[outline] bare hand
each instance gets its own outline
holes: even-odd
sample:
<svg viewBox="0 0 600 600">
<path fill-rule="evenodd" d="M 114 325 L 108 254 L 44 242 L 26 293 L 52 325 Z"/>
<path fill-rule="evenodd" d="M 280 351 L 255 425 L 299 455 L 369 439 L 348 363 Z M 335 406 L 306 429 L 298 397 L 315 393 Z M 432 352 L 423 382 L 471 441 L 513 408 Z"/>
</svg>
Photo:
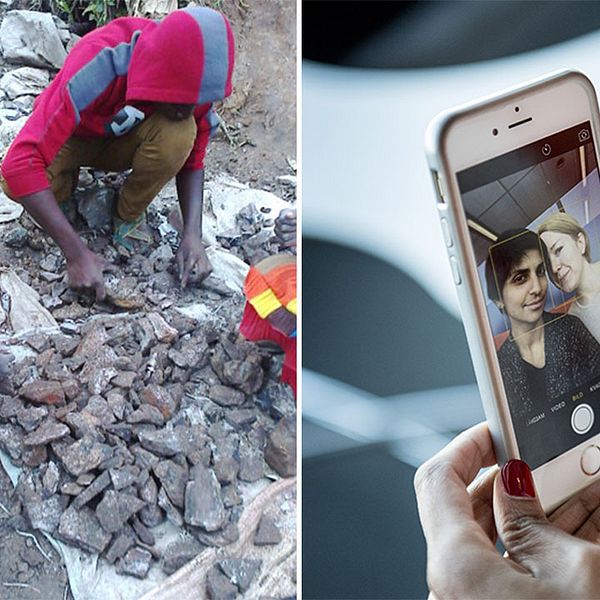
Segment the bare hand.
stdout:
<svg viewBox="0 0 600 600">
<path fill-rule="evenodd" d="M 74 289 L 79 291 L 86 290 L 93 290 L 95 293 L 96 301 L 103 301 L 106 295 L 103 271 L 110 268 L 106 260 L 87 249 L 77 256 L 77 257 L 67 261 L 67 267 L 69 286 Z"/>
<path fill-rule="evenodd" d="M 207 255 L 202 240 L 199 236 L 190 234 L 183 236 L 176 254 L 176 262 L 180 278 L 181 287 L 185 288 L 190 280 L 200 284 L 212 271 L 212 267 Z"/>
<path fill-rule="evenodd" d="M 492 442 L 486 424 L 480 424 L 461 434 L 417 471 L 415 482 L 420 516 L 428 547 L 428 582 L 433 596 L 440 598 L 596 598 L 600 596 L 600 547 L 590 541 L 598 542 L 598 528 L 595 524 L 596 509 L 600 508 L 600 484 L 596 483 L 571 499 L 547 518 L 535 494 L 533 482 L 529 490 L 534 496 L 516 495 L 511 468 L 522 469 L 525 464 L 514 460 L 500 472 L 496 466 L 474 482 L 480 469 L 495 464 Z M 498 535 L 508 552 L 503 558 L 494 546 Z"/>
<path fill-rule="evenodd" d="M 297 222 L 296 209 L 283 209 L 275 220 L 275 225 L 274 227 L 275 235 L 282 248 L 289 248 L 296 247 Z"/>
</svg>

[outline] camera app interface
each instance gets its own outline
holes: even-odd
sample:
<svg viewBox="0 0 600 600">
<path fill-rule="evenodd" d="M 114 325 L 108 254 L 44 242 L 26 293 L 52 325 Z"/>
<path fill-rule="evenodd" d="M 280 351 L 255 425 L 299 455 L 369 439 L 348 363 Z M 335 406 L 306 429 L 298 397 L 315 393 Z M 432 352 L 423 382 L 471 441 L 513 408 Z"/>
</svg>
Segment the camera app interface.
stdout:
<svg viewBox="0 0 600 600">
<path fill-rule="evenodd" d="M 600 181 L 589 121 L 458 173 L 458 178 L 496 350 L 521 456 L 533 469 L 600 433 Z"/>
</svg>

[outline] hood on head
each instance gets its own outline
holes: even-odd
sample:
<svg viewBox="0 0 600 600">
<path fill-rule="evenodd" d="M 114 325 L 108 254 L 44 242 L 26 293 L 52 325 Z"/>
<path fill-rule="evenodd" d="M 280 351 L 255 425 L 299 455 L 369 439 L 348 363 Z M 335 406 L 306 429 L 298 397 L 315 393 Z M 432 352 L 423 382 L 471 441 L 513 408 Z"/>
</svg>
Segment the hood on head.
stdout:
<svg viewBox="0 0 600 600">
<path fill-rule="evenodd" d="M 221 100 L 231 94 L 232 88 L 231 82 L 234 60 L 234 41 L 230 24 L 224 15 L 208 7 L 194 7 L 175 11 L 154 26 L 143 30 L 135 44 L 128 73 L 126 101 L 140 101 L 185 104 L 203 104 Z"/>
</svg>

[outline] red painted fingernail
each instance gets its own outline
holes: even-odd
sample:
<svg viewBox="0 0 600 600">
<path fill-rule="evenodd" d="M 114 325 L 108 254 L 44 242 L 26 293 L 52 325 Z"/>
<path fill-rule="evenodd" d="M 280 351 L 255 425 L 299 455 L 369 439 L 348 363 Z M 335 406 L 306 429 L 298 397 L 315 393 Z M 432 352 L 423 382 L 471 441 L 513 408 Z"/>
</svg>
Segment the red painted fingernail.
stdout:
<svg viewBox="0 0 600 600">
<path fill-rule="evenodd" d="M 535 497 L 535 489 L 532 474 L 528 465 L 524 461 L 514 459 L 509 461 L 502 467 L 501 474 L 503 483 L 506 491 L 509 495 L 519 497 Z"/>
</svg>

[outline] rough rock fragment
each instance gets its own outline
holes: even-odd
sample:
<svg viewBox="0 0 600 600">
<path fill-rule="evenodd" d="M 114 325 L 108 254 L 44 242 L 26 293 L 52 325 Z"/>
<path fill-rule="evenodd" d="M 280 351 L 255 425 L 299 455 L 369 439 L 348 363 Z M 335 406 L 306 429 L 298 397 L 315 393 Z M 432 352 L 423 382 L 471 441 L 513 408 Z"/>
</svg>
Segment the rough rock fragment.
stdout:
<svg viewBox="0 0 600 600">
<path fill-rule="evenodd" d="M 238 594 L 238 588 L 230 582 L 226 575 L 215 565 L 207 574 L 206 590 L 208 598 L 212 600 L 235 600 Z"/>
<path fill-rule="evenodd" d="M 230 410 L 225 412 L 225 420 L 229 423 L 237 430 L 242 429 L 256 421 L 257 417 L 256 411 L 252 409 L 239 409 L 237 410 Z"/>
<path fill-rule="evenodd" d="M 82 439 L 74 443 L 65 449 L 63 453 L 62 460 L 64 465 L 69 472 L 76 477 L 97 467 L 112 455 L 112 451 L 110 447 L 100 443 L 89 436 L 84 436 Z"/>
<path fill-rule="evenodd" d="M 77 210 L 84 219 L 90 228 L 94 230 L 110 230 L 115 207 L 115 191 L 111 188 L 94 186 L 77 193 L 78 199 Z"/>
<path fill-rule="evenodd" d="M 59 382 L 37 380 L 22 386 L 19 391 L 20 395 L 31 402 L 37 404 L 61 405 L 65 403 L 65 395 L 62 387 Z"/>
<path fill-rule="evenodd" d="M 111 536 L 101 526 L 98 520 L 92 510 L 86 507 L 80 510 L 70 506 L 61 516 L 58 530 L 59 536 L 67 542 L 88 552 L 93 553 L 102 553 L 110 542 Z"/>
<path fill-rule="evenodd" d="M 96 508 L 96 514 L 100 523 L 105 530 L 111 533 L 115 533 L 121 529 L 126 521 L 145 506 L 144 502 L 135 496 L 110 490 L 105 493 L 103 498 Z"/>
<path fill-rule="evenodd" d="M 182 567 L 202 552 L 206 548 L 191 536 L 184 539 L 184 540 L 172 542 L 166 549 L 163 555 L 162 570 L 168 575 L 170 575 Z"/>
<path fill-rule="evenodd" d="M 111 481 L 110 476 L 108 471 L 104 471 L 78 495 L 73 502 L 72 506 L 79 509 L 92 500 L 96 496 L 110 485 Z"/>
<path fill-rule="evenodd" d="M 280 420 L 276 426 L 269 435 L 264 454 L 265 461 L 282 477 L 290 477 L 296 474 L 296 424 L 294 419 L 288 418 Z"/>
<path fill-rule="evenodd" d="M 178 338 L 179 334 L 178 330 L 168 324 L 159 313 L 149 313 L 147 317 L 153 329 L 155 335 L 159 342 L 164 343 L 171 344 Z"/>
<path fill-rule="evenodd" d="M 60 69 L 66 57 L 66 52 L 63 46 L 56 26 L 50 13 L 21 10 L 15 10 L 7 12 L 0 27 L 0 38 L 2 42 L 2 50 L 4 58 L 10 62 L 24 64 L 38 67 Z"/>
<path fill-rule="evenodd" d="M 211 400 L 224 407 L 238 406 L 244 403 L 246 397 L 244 393 L 233 388 L 218 384 L 210 387 L 208 396 Z"/>
<path fill-rule="evenodd" d="M 58 486 L 60 478 L 60 472 L 56 462 L 50 461 L 44 473 L 42 480 L 44 491 L 47 496 L 51 496 L 57 492 Z"/>
<path fill-rule="evenodd" d="M 223 572 L 233 584 L 237 586 L 241 593 L 245 593 L 250 586 L 252 581 L 262 566 L 262 560 L 234 558 L 226 558 L 218 562 L 219 566 Z"/>
<path fill-rule="evenodd" d="M 184 523 L 184 519 L 180 512 L 173 504 L 166 493 L 166 491 L 161 487 L 159 491 L 157 500 L 158 506 L 164 510 L 169 521 L 178 527 L 182 527 Z"/>
<path fill-rule="evenodd" d="M 161 456 L 170 457 L 182 453 L 184 448 L 180 437 L 175 429 L 171 428 L 164 428 L 164 429 L 153 431 L 139 431 L 138 438 L 143 447 L 153 453 Z"/>
<path fill-rule="evenodd" d="M 13 461 L 19 460 L 21 456 L 23 447 L 22 442 L 24 436 L 20 427 L 12 424 L 6 424 L 4 425 L 0 425 L 0 448 L 10 456 Z"/>
<path fill-rule="evenodd" d="M 16 226 L 7 232 L 4 238 L 4 242 L 7 246 L 18 249 L 18 248 L 22 248 L 27 244 L 28 234 L 27 230 L 24 227 Z M 0 86 L 2 85 L 0 79 Z"/>
<path fill-rule="evenodd" d="M 113 379 L 111 383 L 116 386 L 123 388 L 128 389 L 132 387 L 137 376 L 137 372 L 126 371 L 122 371 Z"/>
<path fill-rule="evenodd" d="M 134 516 L 132 520 L 132 525 L 136 534 L 141 542 L 149 546 L 154 546 L 155 542 L 155 538 L 153 534 L 149 530 L 140 520 L 137 516 Z"/>
<path fill-rule="evenodd" d="M 192 480 L 187 483 L 185 494 L 185 509 L 184 518 L 187 524 L 200 527 L 209 532 L 221 529 L 225 523 L 227 515 L 221 497 L 221 487 L 213 471 L 197 464 L 192 470 Z"/>
<path fill-rule="evenodd" d="M 142 399 L 149 404 L 159 409 L 166 420 L 171 418 L 178 408 L 177 404 L 170 393 L 164 388 L 154 384 L 151 384 L 142 390 L 141 395 Z"/>
<path fill-rule="evenodd" d="M 262 386 L 264 379 L 264 373 L 261 366 L 259 356 L 252 356 L 243 361 L 235 360 L 229 361 L 224 364 L 223 371 L 224 380 L 230 384 L 235 386 L 247 394 L 253 394 L 259 391 Z"/>
<path fill-rule="evenodd" d="M 131 424 L 146 423 L 160 426 L 164 425 L 165 421 L 164 417 L 160 410 L 154 406 L 147 404 L 143 404 L 142 406 L 126 417 L 127 422 Z"/>
<path fill-rule="evenodd" d="M 4 74 L 0 79 L 0 87 L 11 100 L 23 95 L 39 95 L 49 83 L 49 75 L 47 70 L 29 67 L 22 67 L 10 71 Z"/>
<path fill-rule="evenodd" d="M 127 551 L 135 545 L 135 534 L 133 530 L 130 526 L 126 525 L 122 530 L 115 535 L 114 540 L 106 552 L 105 557 L 110 564 L 114 564 L 116 560 L 124 556 Z"/>
<path fill-rule="evenodd" d="M 136 546 L 130 549 L 121 560 L 117 568 L 117 572 L 121 574 L 131 575 L 141 579 L 145 578 L 151 566 L 152 556 L 148 550 Z"/>
<path fill-rule="evenodd" d="M 67 426 L 52 419 L 49 419 L 34 431 L 26 436 L 23 441 L 25 446 L 37 446 L 44 445 L 56 440 L 63 438 L 71 432 Z"/>
<path fill-rule="evenodd" d="M 254 544 L 258 546 L 271 545 L 275 545 L 281 542 L 282 536 L 280 531 L 272 517 L 266 514 L 263 514 L 254 536 Z"/>
<path fill-rule="evenodd" d="M 184 503 L 185 489 L 188 478 L 188 471 L 187 467 L 183 467 L 174 462 L 169 460 L 159 462 L 154 468 L 154 471 L 173 504 L 183 509 Z"/>
<path fill-rule="evenodd" d="M 44 406 L 39 406 L 41 407 L 22 408 L 16 413 L 17 421 L 25 431 L 30 432 L 37 428 L 48 414 L 48 409 Z"/>
<path fill-rule="evenodd" d="M 236 523 L 229 522 L 223 529 L 212 532 L 207 532 L 199 528 L 192 528 L 192 533 L 196 539 L 206 546 L 219 547 L 224 547 L 236 542 L 239 539 L 240 533 Z"/>
<path fill-rule="evenodd" d="M 127 487 L 135 483 L 140 474 L 140 468 L 134 465 L 124 465 L 123 467 L 110 469 L 109 472 L 114 489 L 118 491 Z"/>
</svg>

